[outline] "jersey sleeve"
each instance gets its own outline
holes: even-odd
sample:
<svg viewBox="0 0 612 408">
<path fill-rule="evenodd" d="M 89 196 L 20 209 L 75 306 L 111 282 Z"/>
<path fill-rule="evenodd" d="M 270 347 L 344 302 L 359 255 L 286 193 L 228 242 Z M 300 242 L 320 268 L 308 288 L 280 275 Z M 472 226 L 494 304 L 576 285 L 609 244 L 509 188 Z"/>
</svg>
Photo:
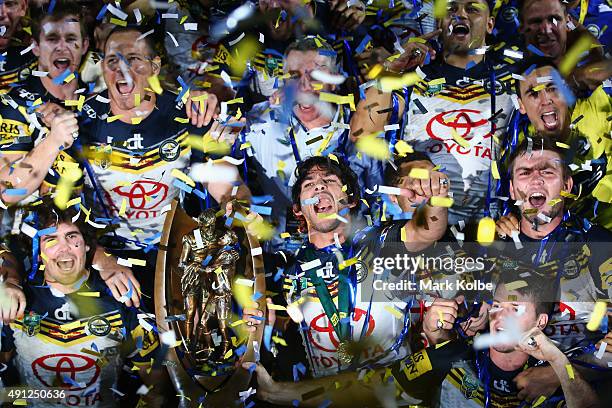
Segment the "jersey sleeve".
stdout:
<svg viewBox="0 0 612 408">
<path fill-rule="evenodd" d="M 0 152 L 4 154 L 24 155 L 31 151 L 34 146 L 34 140 L 39 136 L 39 131 L 35 128 L 31 128 L 26 116 L 27 112 L 25 107 L 19 103 L 9 95 L 5 96 L 1 96 L 0 105 L 0 114 L 2 118 L 2 122 L 0 125 Z"/>
<path fill-rule="evenodd" d="M 14 338 L 14 333 L 12 329 L 9 325 L 2 325 L 0 332 L 0 352 L 7 352 L 11 351 L 15 349 Z"/>
<path fill-rule="evenodd" d="M 139 320 L 135 310 L 125 307 L 123 312 L 125 320 L 126 341 L 134 346 L 133 352 L 131 354 L 130 359 L 135 366 L 147 365 L 153 360 L 161 358 L 159 340 L 155 323 L 153 319 L 145 319 Z"/>
<path fill-rule="evenodd" d="M 440 347 L 433 346 L 410 355 L 403 359 L 398 361 L 392 365 L 391 370 L 396 386 L 412 397 L 420 399 L 426 403 L 430 402 L 438 388 L 450 370 L 453 362 L 464 359 L 470 355 L 470 348 L 466 343 L 456 341 L 454 342 L 449 342 Z"/>
</svg>

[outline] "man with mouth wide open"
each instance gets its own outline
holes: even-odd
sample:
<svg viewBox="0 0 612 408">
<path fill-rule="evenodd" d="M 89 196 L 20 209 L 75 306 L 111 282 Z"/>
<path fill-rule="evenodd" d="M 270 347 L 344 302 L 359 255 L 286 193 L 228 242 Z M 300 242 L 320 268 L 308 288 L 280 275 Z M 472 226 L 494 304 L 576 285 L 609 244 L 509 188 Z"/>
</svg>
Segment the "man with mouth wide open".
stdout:
<svg viewBox="0 0 612 408">
<path fill-rule="evenodd" d="M 385 130 L 385 125 L 400 123 L 400 130 L 393 130 L 387 133 L 387 139 L 394 141 L 402 139 L 415 150 L 425 152 L 436 166 L 440 166 L 449 177 L 454 202 L 449 211 L 449 224 L 456 225 L 463 220 L 469 226 L 490 212 L 494 214 L 497 208 L 495 194 L 496 182 L 490 170 L 496 157 L 499 145 L 496 139 L 500 138 L 509 120 L 512 109 L 510 95 L 512 78 L 505 65 L 499 63 L 492 51 L 487 49 L 486 36 L 492 32 L 495 20 L 490 14 L 489 4 L 483 0 L 453 0 L 448 2 L 446 16 L 437 22 L 441 31 L 442 52 L 437 52 L 435 61 L 420 68 L 417 74 L 422 78 L 414 86 L 397 89 L 400 85 L 385 87 L 386 74 L 379 75 L 382 92 L 373 86 L 366 92 L 366 98 L 361 101 L 351 122 L 351 135 L 354 139 Z M 394 93 L 388 92 L 394 88 L 398 90 Z M 495 86 L 490 85 L 494 79 Z"/>
</svg>

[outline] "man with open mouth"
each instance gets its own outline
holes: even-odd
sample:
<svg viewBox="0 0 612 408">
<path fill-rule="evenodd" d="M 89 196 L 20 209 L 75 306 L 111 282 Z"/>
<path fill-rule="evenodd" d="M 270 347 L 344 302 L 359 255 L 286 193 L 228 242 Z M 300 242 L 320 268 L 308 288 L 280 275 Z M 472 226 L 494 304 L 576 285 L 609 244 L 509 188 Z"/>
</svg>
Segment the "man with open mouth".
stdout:
<svg viewBox="0 0 612 408">
<path fill-rule="evenodd" d="M 443 50 L 436 53 L 435 61 L 421 67 L 417 73 L 419 80 L 406 82 L 413 86 L 387 85 L 388 74 L 380 73 L 378 85 L 368 89 L 351 121 L 351 137 L 356 140 L 363 136 L 383 131 L 393 132 L 396 140 L 403 139 L 415 150 L 427 154 L 436 166 L 440 166 L 449 177 L 454 202 L 449 211 L 449 224 L 454 225 L 464 222 L 469 230 L 487 212 L 496 213 L 498 204 L 494 197 L 495 182 L 491 174 L 492 160 L 496 159 L 498 144 L 513 109 L 510 94 L 511 75 L 506 65 L 486 43 L 486 38 L 493 30 L 494 20 L 490 12 L 490 4 L 484 0 L 453 0 L 448 2 L 445 17 L 437 20 Z M 390 125 L 400 124 L 400 130 L 389 130 Z M 495 85 L 491 86 L 491 78 L 495 78 Z"/>
<path fill-rule="evenodd" d="M 87 86 L 77 79 L 65 80 L 69 73 L 77 72 L 88 45 L 84 23 L 76 6 L 67 2 L 58 2 L 52 12 L 48 13 L 41 9 L 32 9 L 34 45 L 33 52 L 39 57 L 37 68 L 41 76 L 30 76 L 3 98 L 5 103 L 0 104 L 0 114 L 3 118 L 3 127 L 9 134 L 3 138 L 3 166 L 0 172 L 0 177 L 6 188 L 2 188 L 2 202 L 9 204 L 15 204 L 19 207 L 36 199 L 38 193 L 44 195 L 52 190 L 66 166 L 75 165 L 78 160 L 76 151 L 71 147 L 79 133 L 77 114 L 82 116 L 83 120 L 90 120 L 96 115 L 86 100 Z M 118 265 L 115 257 L 105 256 L 103 247 L 97 246 L 94 263 L 118 300 L 130 285 L 140 288 L 129 267 Z M 19 231 L 23 209 L 16 208 L 17 215 L 5 222 Z M 128 306 L 139 305 L 139 291 L 133 291 L 133 297 L 126 302 Z M 65 101 L 73 101 L 74 112 L 66 111 L 63 106 Z M 83 184 L 76 182 L 75 191 L 79 191 Z M 11 213 L 5 211 L 2 216 L 9 217 Z M 30 123 L 35 126 L 31 132 Z M 14 234 L 7 239 L 13 240 Z M 23 249 L 28 254 L 29 249 Z"/>
<path fill-rule="evenodd" d="M 558 147 L 553 139 L 535 137 L 524 140 L 509 158 L 510 194 L 520 212 L 518 226 L 505 226 L 510 232 L 502 237 L 503 245 L 500 250 L 500 259 L 510 259 L 521 264 L 531 266 L 541 279 L 546 279 L 552 284 L 559 283 L 560 297 L 545 333 L 559 344 L 559 348 L 564 351 L 595 343 L 603 337 L 602 331 L 590 331 L 585 328 L 591 316 L 595 302 L 600 300 L 609 302 L 612 296 L 609 289 L 610 275 L 603 272 L 609 260 L 609 246 L 612 241 L 612 232 L 574 215 L 569 211 L 566 202 L 572 200 L 571 190 L 573 185 L 572 175 L 567 160 L 567 151 Z M 540 395 L 550 395 L 560 384 L 551 376 L 550 367 L 542 367 L 530 371 L 521 384 L 525 391 L 522 395 L 529 399 L 536 398 Z M 590 381 L 594 374 L 591 370 L 591 375 L 585 374 Z"/>
<path fill-rule="evenodd" d="M 71 207 L 63 211 L 53 205 L 50 199 L 46 199 L 37 209 L 38 228 L 45 233 L 40 235 L 40 257 L 44 272 L 38 271 L 32 278 L 22 281 L 27 300 L 26 312 L 15 321 L 2 327 L 0 362 L 9 364 L 10 368 L 0 373 L 4 386 L 24 386 L 36 388 L 59 387 L 54 389 L 63 391 L 48 395 L 56 399 L 40 399 L 32 405 L 38 407 L 73 406 L 115 407 L 120 404 L 118 398 L 131 391 L 124 388 L 117 393 L 119 373 L 125 364 L 129 365 L 150 388 L 142 400 L 156 407 L 163 406 L 164 390 L 169 383 L 166 371 L 151 362 L 162 357 L 154 320 L 142 316 L 137 309 L 122 304 L 107 293 L 105 284 L 91 264 L 95 245 L 95 234 L 85 220 L 85 214 Z"/>
<path fill-rule="evenodd" d="M 561 77 L 558 73 L 552 59 L 540 57 L 526 59 L 520 72 L 522 79 L 517 81 L 517 92 L 520 112 L 528 116 L 530 124 L 527 131 L 528 135 L 548 138 L 569 146 L 569 159 L 575 172 L 573 176 L 574 185 L 572 192 L 578 197 L 569 204 L 569 208 L 575 213 L 608 228 L 612 227 L 612 179 L 607 170 L 609 166 L 607 155 L 612 149 L 612 142 L 607 136 L 612 130 L 612 123 L 607 119 L 612 108 L 612 99 L 600 85 L 588 98 L 579 98 L 571 108 L 565 99 L 567 85 L 563 82 L 559 83 Z M 553 74 L 558 79 L 553 81 Z"/>
</svg>

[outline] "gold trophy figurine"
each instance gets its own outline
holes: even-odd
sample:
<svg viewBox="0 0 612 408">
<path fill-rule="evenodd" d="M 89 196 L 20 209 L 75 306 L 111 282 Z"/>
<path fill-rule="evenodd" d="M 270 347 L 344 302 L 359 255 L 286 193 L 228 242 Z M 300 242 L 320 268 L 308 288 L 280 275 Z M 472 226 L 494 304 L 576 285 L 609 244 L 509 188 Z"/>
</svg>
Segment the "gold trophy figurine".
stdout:
<svg viewBox="0 0 612 408">
<path fill-rule="evenodd" d="M 227 321 L 231 309 L 232 295 L 230 282 L 235 268 L 234 264 L 239 258 L 239 252 L 232 247 L 239 241 L 236 235 L 232 230 L 219 230 L 215 228 L 216 215 L 214 210 L 208 208 L 197 219 L 198 227 L 183 236 L 182 243 L 182 249 L 178 267 L 182 271 L 181 282 L 181 290 L 184 300 L 186 319 L 185 325 L 188 351 L 194 351 L 199 361 L 208 361 L 214 351 L 214 345 L 209 322 L 214 313 L 217 318 L 222 340 L 221 358 L 225 355 L 230 348 L 230 338 L 227 328 Z M 195 321 L 197 311 L 200 318 L 199 323 Z"/>
</svg>

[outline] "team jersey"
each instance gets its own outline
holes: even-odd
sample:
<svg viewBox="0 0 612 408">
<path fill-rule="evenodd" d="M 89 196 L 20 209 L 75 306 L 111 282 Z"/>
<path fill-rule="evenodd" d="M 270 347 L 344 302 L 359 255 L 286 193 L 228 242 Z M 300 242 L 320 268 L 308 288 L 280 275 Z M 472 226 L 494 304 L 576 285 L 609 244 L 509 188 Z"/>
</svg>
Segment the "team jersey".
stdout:
<svg viewBox="0 0 612 408">
<path fill-rule="evenodd" d="M 586 329 L 596 301 L 610 301 L 612 297 L 612 274 L 606 266 L 612 262 L 608 248 L 612 238 L 612 233 L 594 224 L 588 230 L 573 219 L 563 223 L 543 240 L 535 240 L 520 232 L 518 237 L 522 247 L 518 252 L 511 240 L 507 239 L 506 250 L 498 259 L 507 267 L 516 267 L 527 266 L 541 278 L 559 286 L 560 297 L 544 333 L 559 343 L 560 349 L 565 350 L 597 342 L 604 335 L 599 331 L 590 331 Z"/>
<path fill-rule="evenodd" d="M 355 364 L 362 366 L 367 364 L 384 365 L 407 354 L 406 344 L 398 340 L 404 328 L 404 320 L 396 317 L 401 311 L 384 297 L 383 293 L 375 294 L 373 289 L 374 273 L 366 267 L 366 263 L 376 252 L 378 229 L 373 229 L 368 234 L 362 233 L 358 234 L 356 240 L 339 248 L 333 245 L 319 250 L 307 242 L 296 253 L 297 264 L 286 270 L 284 287 L 288 304 L 297 304 L 303 316 L 301 333 L 313 377 L 331 376 L 349 368 L 350 364 L 340 358 L 338 348 L 341 343 L 331 321 L 335 316 L 328 317 L 317 294 L 311 275 L 315 274 L 322 278 L 336 306 L 338 305 L 340 259 L 349 260 L 352 252 L 360 261 L 349 271 L 349 279 L 353 279 L 355 289 L 354 296 L 355 302 L 350 316 L 340 318 L 349 320 L 352 334 L 349 340 L 360 345 Z M 396 308 L 397 313 L 390 313 L 388 307 Z"/>
<path fill-rule="evenodd" d="M 609 0 L 589 0 L 589 2 L 582 2 L 578 3 L 578 7 L 569 11 L 569 12 L 578 22 L 582 23 L 587 30 L 595 37 L 604 48 L 604 54 L 610 51 L 609 47 L 612 42 L 612 33 L 608 30 L 612 24 L 612 2 Z M 586 3 L 587 7 L 586 11 L 581 8 L 584 3 Z"/>
<path fill-rule="evenodd" d="M 449 209 L 449 224 L 455 225 L 461 220 L 467 222 L 479 220 L 488 204 L 492 214 L 496 213 L 497 205 L 494 192 L 496 181 L 491 173 L 491 162 L 497 157 L 498 141 L 505 129 L 513 109 L 510 93 L 513 80 L 505 65 L 495 65 L 495 101 L 490 92 L 491 75 L 487 67 L 488 61 L 484 61 L 466 70 L 443 63 L 438 63 L 425 66 L 421 69 L 426 75 L 425 80 L 414 86 L 410 94 L 404 126 L 404 138 L 415 150 L 425 152 L 434 164 L 440 167 L 448 175 L 454 203 Z"/>
<path fill-rule="evenodd" d="M 94 189 L 104 198 L 104 204 L 111 217 L 118 217 L 119 225 L 115 233 L 126 241 L 127 249 L 134 249 L 158 242 L 165 217 L 164 209 L 170 205 L 171 201 L 179 196 L 181 185 L 172 173 L 174 169 L 187 173 L 193 160 L 201 160 L 201 156 L 196 152 L 197 159 L 187 141 L 190 134 L 204 135 L 208 128 L 198 129 L 190 125 L 187 121 L 183 103 L 175 100 L 175 95 L 167 92 L 157 96 L 156 107 L 150 115 L 137 124 L 125 123 L 113 116 L 106 99 L 108 95 L 105 91 L 90 102 L 96 118 L 81 125 L 81 134 L 80 139 L 94 175 L 94 180 L 87 178 L 86 183 L 89 188 Z M 96 208 L 98 217 L 106 217 L 99 204 Z"/>
<path fill-rule="evenodd" d="M 462 341 L 453 341 L 425 349 L 410 355 L 398 362 L 394 363 L 390 370 L 399 393 L 405 393 L 406 398 L 418 398 L 427 406 L 434 406 L 444 408 L 484 408 L 487 395 L 483 383 L 484 375 L 479 375 L 477 359 L 482 368 L 486 367 L 489 380 L 488 388 L 489 406 L 499 408 L 519 407 L 523 402 L 518 397 L 518 391 L 513 380 L 522 370 L 536 365 L 537 361 L 530 357 L 522 368 L 511 371 L 505 371 L 497 367 L 486 352 L 477 356 L 471 346 Z M 562 393 L 556 392 L 539 405 L 547 408 L 560 406 L 563 401 Z"/>
<path fill-rule="evenodd" d="M 150 364 L 152 358 L 157 358 L 158 339 L 149 322 L 140 322 L 135 310 L 116 301 L 106 292 L 107 288 L 95 271 L 77 292 L 65 295 L 49 286 L 35 286 L 29 283 L 24 288 L 27 299 L 27 307 L 24 318 L 2 328 L 2 352 L 15 351 L 11 364 L 16 368 L 20 378 L 3 378 L 5 385 L 21 385 L 33 388 L 59 387 L 65 391 L 65 397 L 58 403 L 40 399 L 32 403 L 37 407 L 78 406 L 113 407 L 118 405 L 112 390 L 127 354 L 134 365 Z"/>
<path fill-rule="evenodd" d="M 37 66 L 37 60 L 31 51 L 22 54 L 21 52 L 26 48 L 22 47 L 10 46 L 4 51 L 0 52 L 0 93 L 4 93 L 9 91 L 11 85 L 17 82 L 25 80 Z"/>
</svg>

